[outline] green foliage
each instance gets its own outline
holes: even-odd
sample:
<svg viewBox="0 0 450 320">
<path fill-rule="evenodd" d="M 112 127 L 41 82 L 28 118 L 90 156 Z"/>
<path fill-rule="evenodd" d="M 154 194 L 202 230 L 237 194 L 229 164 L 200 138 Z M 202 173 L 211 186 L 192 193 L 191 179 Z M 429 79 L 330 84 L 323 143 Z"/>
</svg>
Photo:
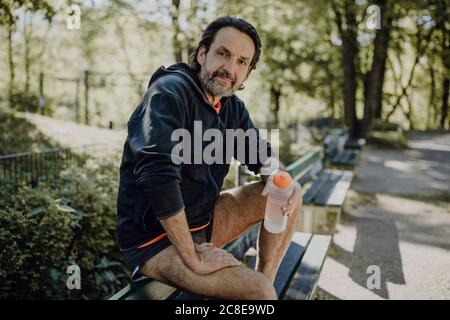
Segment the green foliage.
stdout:
<svg viewBox="0 0 450 320">
<path fill-rule="evenodd" d="M 11 107 L 17 111 L 37 113 L 37 112 L 41 112 L 39 105 L 39 96 L 33 93 L 27 92 L 17 92 L 12 94 L 11 99 Z M 53 115 L 52 99 L 46 97 L 45 105 L 44 114 L 49 116 Z"/>
<path fill-rule="evenodd" d="M 35 125 L 9 112 L 0 112 L 0 155 L 10 154 L 29 151 L 35 151 L 50 148 L 55 146 L 54 142 L 40 132 Z"/>
<path fill-rule="evenodd" d="M 101 299 L 119 290 L 127 281 L 126 269 L 121 262 L 121 254 L 116 243 L 116 200 L 118 180 L 116 166 L 107 163 L 95 168 L 73 168 L 64 176 L 39 184 L 38 189 L 25 186 L 2 185 L 0 193 L 0 298 L 27 299 L 35 298 L 44 299 Z M 81 270 L 81 290 L 67 290 L 66 285 L 67 276 L 66 268 L 72 264 L 77 264 Z"/>
</svg>

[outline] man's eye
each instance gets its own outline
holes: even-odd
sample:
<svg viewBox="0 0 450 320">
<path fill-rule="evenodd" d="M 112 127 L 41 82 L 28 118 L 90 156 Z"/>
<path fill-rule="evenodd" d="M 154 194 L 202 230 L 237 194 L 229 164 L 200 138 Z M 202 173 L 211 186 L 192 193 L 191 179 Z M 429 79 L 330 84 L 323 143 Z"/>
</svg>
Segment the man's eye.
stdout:
<svg viewBox="0 0 450 320">
<path fill-rule="evenodd" d="M 222 52 L 218 52 L 218 55 L 223 56 L 225 54 Z"/>
<path fill-rule="evenodd" d="M 247 62 L 243 60 L 241 60 L 241 64 L 245 66 L 246 64 L 247 66 Z"/>
</svg>

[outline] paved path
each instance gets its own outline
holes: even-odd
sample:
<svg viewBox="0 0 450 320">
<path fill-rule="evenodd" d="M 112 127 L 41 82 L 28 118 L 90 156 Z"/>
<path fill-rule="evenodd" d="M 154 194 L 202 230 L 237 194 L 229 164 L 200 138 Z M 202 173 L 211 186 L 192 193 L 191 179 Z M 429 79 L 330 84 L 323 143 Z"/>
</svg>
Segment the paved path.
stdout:
<svg viewBox="0 0 450 320">
<path fill-rule="evenodd" d="M 325 263 L 319 283 L 318 298 L 329 299 L 450 299 L 450 134 L 415 133 L 408 136 L 409 150 L 381 150 L 366 148 L 346 203 L 344 213 L 328 257 Z M 372 273 L 367 273 L 368 267 L 374 265 L 380 267 L 381 277 L 380 289 L 367 289 L 367 280 Z"/>
</svg>

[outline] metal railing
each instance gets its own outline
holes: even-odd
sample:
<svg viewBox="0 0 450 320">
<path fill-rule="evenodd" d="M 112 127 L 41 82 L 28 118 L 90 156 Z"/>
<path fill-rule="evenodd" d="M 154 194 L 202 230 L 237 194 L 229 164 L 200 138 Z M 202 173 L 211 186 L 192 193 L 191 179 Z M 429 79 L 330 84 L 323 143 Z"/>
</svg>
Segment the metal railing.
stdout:
<svg viewBox="0 0 450 320">
<path fill-rule="evenodd" d="M 34 184 L 52 177 L 59 175 L 62 170 L 66 169 L 71 165 L 82 166 L 87 159 L 87 155 L 102 152 L 106 152 L 107 144 L 92 144 L 71 148 L 54 148 L 37 152 L 27 152 L 0 156 L 0 182 L 10 181 L 16 184 Z"/>
</svg>

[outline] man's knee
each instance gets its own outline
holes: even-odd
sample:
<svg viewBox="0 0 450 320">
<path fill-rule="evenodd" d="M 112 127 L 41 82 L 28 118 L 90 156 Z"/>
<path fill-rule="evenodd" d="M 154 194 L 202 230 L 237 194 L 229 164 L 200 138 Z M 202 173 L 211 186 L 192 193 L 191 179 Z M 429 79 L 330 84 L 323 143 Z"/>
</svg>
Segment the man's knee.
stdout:
<svg viewBox="0 0 450 320">
<path fill-rule="evenodd" d="M 273 285 L 271 281 L 265 276 L 261 273 L 257 272 L 259 273 L 250 281 L 244 286 L 245 288 L 243 294 L 243 299 L 254 300 L 278 300 L 277 294 Z"/>
<path fill-rule="evenodd" d="M 277 300 L 278 298 L 272 282 L 263 275 L 260 280 L 251 284 L 245 286 L 246 290 L 245 299 L 254 300 Z"/>
</svg>

